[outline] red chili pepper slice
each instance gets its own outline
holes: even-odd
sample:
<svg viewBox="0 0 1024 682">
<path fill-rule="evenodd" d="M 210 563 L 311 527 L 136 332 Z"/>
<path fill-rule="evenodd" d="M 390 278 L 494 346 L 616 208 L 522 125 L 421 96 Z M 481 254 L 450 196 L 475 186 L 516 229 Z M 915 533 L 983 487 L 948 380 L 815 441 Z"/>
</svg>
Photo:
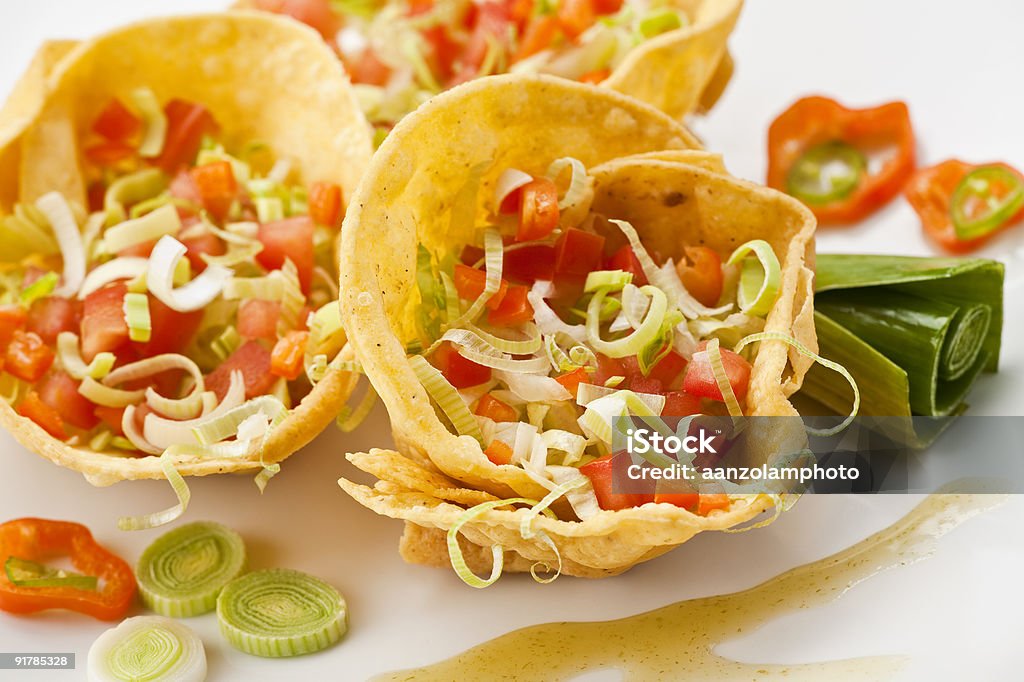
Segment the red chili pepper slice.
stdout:
<svg viewBox="0 0 1024 682">
<path fill-rule="evenodd" d="M 907 106 L 902 102 L 894 102 L 873 108 L 857 110 L 849 109 L 830 99 L 822 97 L 808 97 L 798 101 L 772 123 L 768 136 L 769 165 L 767 179 L 768 185 L 791 194 L 805 202 L 822 224 L 854 223 L 866 217 L 887 203 L 899 193 L 915 168 L 915 140 Z M 878 169 L 868 160 L 873 157 L 880 160 Z"/>
<path fill-rule="evenodd" d="M 29 518 L 21 518 L 0 525 L 0 565 L 5 565 L 9 557 L 41 563 L 58 556 L 67 556 L 78 572 L 101 579 L 100 588 L 96 590 L 79 589 L 71 586 L 43 587 L 28 587 L 13 584 L 4 572 L 0 572 L 0 609 L 13 613 L 24 614 L 50 609 L 66 609 L 79 612 L 101 620 L 118 620 L 123 618 L 133 603 L 136 590 L 136 581 L 131 568 L 126 562 L 98 544 L 85 526 L 71 522 Z"/>
</svg>

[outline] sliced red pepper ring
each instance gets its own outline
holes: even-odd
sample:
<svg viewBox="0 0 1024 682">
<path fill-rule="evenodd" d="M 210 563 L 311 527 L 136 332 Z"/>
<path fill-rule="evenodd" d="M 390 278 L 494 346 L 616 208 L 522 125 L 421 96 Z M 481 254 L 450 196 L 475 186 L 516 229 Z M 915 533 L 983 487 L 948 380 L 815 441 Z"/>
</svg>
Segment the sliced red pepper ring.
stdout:
<svg viewBox="0 0 1024 682">
<path fill-rule="evenodd" d="M 951 217 L 957 236 L 963 240 L 979 238 L 997 230 L 1017 214 L 1024 205 L 1024 179 L 1008 169 L 1000 166 L 983 166 L 970 172 L 962 179 L 952 195 L 950 209 Z"/>
<path fill-rule="evenodd" d="M 772 123 L 768 136 L 769 161 L 767 179 L 768 186 L 791 194 L 806 203 L 821 223 L 854 223 L 866 217 L 887 203 L 899 193 L 915 168 L 915 140 L 907 106 L 902 102 L 893 102 L 873 108 L 857 110 L 849 109 L 830 99 L 822 97 L 807 97 L 796 102 Z M 877 164 L 870 163 L 869 158 L 877 159 Z"/>
<path fill-rule="evenodd" d="M 102 620 L 117 620 L 122 619 L 134 602 L 136 583 L 131 567 L 123 560 L 99 545 L 85 526 L 76 523 L 23 517 L 0 525 L 0 558 L 6 569 L 0 576 L 0 609 L 11 613 L 24 614 L 50 609 L 66 609 L 83 613 Z M 12 582 L 7 570 L 31 567 L 58 556 L 67 556 L 81 577 L 93 576 L 99 580 L 98 589 L 85 589 L 69 584 L 31 586 Z M 12 556 L 16 558 L 12 565 L 8 563 Z M 43 566 L 40 575 L 47 571 Z"/>
</svg>

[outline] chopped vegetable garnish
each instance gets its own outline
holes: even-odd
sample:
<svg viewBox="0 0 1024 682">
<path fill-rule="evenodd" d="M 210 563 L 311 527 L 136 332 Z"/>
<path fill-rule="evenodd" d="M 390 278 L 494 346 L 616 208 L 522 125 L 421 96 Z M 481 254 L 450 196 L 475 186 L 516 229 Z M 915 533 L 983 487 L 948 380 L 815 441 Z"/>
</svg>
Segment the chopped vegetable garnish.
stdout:
<svg viewBox="0 0 1024 682">
<path fill-rule="evenodd" d="M 224 526 L 211 522 L 196 522 L 179 527 L 161 536 L 144 551 L 136 567 L 140 594 L 146 606 L 161 615 L 178 618 L 195 616 L 215 610 L 218 596 L 223 588 L 243 572 L 246 562 L 246 552 L 243 540 L 236 532 Z"/>
<path fill-rule="evenodd" d="M 88 529 L 77 523 L 23 517 L 0 525 L 0 561 L 6 569 L 0 576 L 0 609 L 13 613 L 24 614 L 50 609 L 66 609 L 80 612 L 102 620 L 116 620 L 123 617 L 134 601 L 136 585 L 134 576 L 128 564 L 96 543 Z M 80 575 L 74 575 L 48 568 L 41 563 L 58 556 L 67 556 Z"/>
<path fill-rule="evenodd" d="M 159 680 L 167 682 L 204 682 L 207 672 L 207 660 L 202 640 L 189 628 L 180 622 L 160 616 L 137 616 L 124 621 L 116 627 L 105 632 L 90 647 L 87 666 L 89 682 L 120 682 L 126 680 Z"/>
<path fill-rule="evenodd" d="M 341 639 L 348 629 L 346 601 L 336 589 L 318 578 L 296 571 L 281 569 L 270 569 L 251 573 L 235 580 L 226 586 L 217 598 L 217 614 L 222 634 L 233 646 L 246 653 L 266 657 L 288 657 L 308 654 L 327 648 Z"/>
</svg>

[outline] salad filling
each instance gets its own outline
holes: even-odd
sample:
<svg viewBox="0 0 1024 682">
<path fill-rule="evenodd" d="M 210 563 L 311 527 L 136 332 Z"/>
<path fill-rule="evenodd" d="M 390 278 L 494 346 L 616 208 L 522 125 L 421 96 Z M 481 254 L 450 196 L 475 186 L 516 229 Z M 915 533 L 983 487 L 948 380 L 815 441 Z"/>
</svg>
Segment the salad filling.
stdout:
<svg viewBox="0 0 1024 682">
<path fill-rule="evenodd" d="M 623 494 L 612 491 L 612 418 L 620 416 L 743 416 L 756 349 L 741 339 L 760 332 L 779 293 L 781 264 L 768 242 L 753 240 L 724 255 L 697 243 L 686 247 L 684 260 L 663 259 L 643 245 L 632 224 L 592 210 L 593 180 L 579 159 L 556 159 L 543 177 L 508 168 L 499 176 L 482 230 L 483 242 L 465 245 L 459 259 L 419 246 L 417 281 L 421 302 L 416 341 L 408 348 L 410 365 L 453 433 L 477 440 L 483 455 L 496 467 L 518 467 L 544 488 L 566 496 L 581 521 L 599 512 L 663 501 L 703 515 L 729 506 L 729 497 L 721 493 L 653 489 L 647 494 Z M 725 349 L 744 344 L 742 352 Z"/>
<path fill-rule="evenodd" d="M 88 207 L 52 191 L 32 203 L 19 203 L 1 224 L 7 249 L 0 273 L 0 347 L 3 399 L 53 437 L 67 444 L 128 457 L 156 456 L 169 450 L 200 457 L 254 458 L 273 425 L 306 395 L 336 357 L 343 343 L 337 305 L 335 244 L 344 210 L 341 187 L 332 183 L 298 184 L 290 162 L 256 140 L 229 146 L 211 112 L 201 103 L 175 99 L 160 103 L 152 91 L 141 87 L 125 99 L 111 98 L 91 123 L 84 145 L 83 173 L 88 187 Z"/>
</svg>

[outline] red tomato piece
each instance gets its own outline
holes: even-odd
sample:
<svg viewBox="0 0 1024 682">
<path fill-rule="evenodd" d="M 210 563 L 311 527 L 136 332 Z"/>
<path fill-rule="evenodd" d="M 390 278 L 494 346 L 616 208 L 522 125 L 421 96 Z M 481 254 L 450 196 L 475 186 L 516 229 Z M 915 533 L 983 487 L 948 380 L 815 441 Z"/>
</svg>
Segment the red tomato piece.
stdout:
<svg viewBox="0 0 1024 682">
<path fill-rule="evenodd" d="M 489 418 L 497 422 L 513 422 L 518 421 L 518 412 L 510 405 L 494 397 L 490 394 L 486 394 L 479 400 L 474 412 L 478 416 Z"/>
<path fill-rule="evenodd" d="M 205 232 L 179 241 L 186 246 L 186 257 L 189 261 L 193 273 L 198 274 L 204 271 L 208 263 L 202 258 L 202 254 L 213 256 L 220 256 L 225 254 L 227 250 L 224 242 L 211 232 Z"/>
<path fill-rule="evenodd" d="M 473 21 L 472 32 L 461 58 L 461 67 L 449 83 L 449 87 L 471 80 L 477 77 L 488 51 L 492 45 L 497 45 L 506 51 L 511 21 L 509 10 L 502 2 L 489 0 L 472 6 L 475 10 L 475 16 L 469 18 Z"/>
<path fill-rule="evenodd" d="M 513 455 L 513 451 L 511 447 L 502 441 L 498 440 L 493 440 L 484 451 L 484 453 L 490 461 L 496 465 L 505 465 L 510 464 Z"/>
<path fill-rule="evenodd" d="M 534 310 L 528 299 L 529 288 L 522 285 L 510 285 L 499 306 L 488 313 L 488 322 L 494 326 L 515 326 L 531 321 L 534 315 Z"/>
<path fill-rule="evenodd" d="M 559 24 L 566 35 L 572 40 L 576 39 L 596 22 L 596 14 L 591 0 L 563 0 L 559 3 L 557 14 Z"/>
<path fill-rule="evenodd" d="M 27 322 L 28 313 L 24 308 L 18 305 L 2 305 L 0 308 L 0 352 L 5 352 L 8 345 L 17 330 L 24 329 Z"/>
<path fill-rule="evenodd" d="M 554 15 L 538 15 L 532 19 L 521 36 L 517 52 L 514 57 L 513 62 L 522 60 L 550 47 L 557 36 L 560 24 Z"/>
<path fill-rule="evenodd" d="M 622 360 L 608 357 L 602 354 L 596 354 L 598 366 L 593 378 L 593 383 L 602 386 L 612 377 L 627 377 L 627 372 Z"/>
<path fill-rule="evenodd" d="M 129 339 L 129 331 L 124 316 L 124 298 L 127 291 L 127 285 L 122 281 L 110 284 L 89 294 L 84 301 L 80 334 L 83 359 L 89 363 L 99 352 L 116 351 L 126 345 Z"/>
<path fill-rule="evenodd" d="M 706 350 L 707 342 L 702 342 L 686 367 L 682 389 L 693 396 L 720 401 L 724 398 L 714 376 L 710 358 Z M 742 356 L 725 349 L 720 349 L 723 363 L 729 382 L 738 401 L 742 402 L 746 395 L 748 389 L 751 366 Z"/>
<path fill-rule="evenodd" d="M 253 4 L 256 8 L 288 16 L 307 25 L 320 33 L 325 40 L 332 39 L 341 27 L 341 19 L 332 11 L 330 0 L 254 0 Z"/>
<path fill-rule="evenodd" d="M 327 182 L 315 182 L 310 187 L 308 197 L 309 215 L 317 224 L 332 228 L 338 228 L 343 216 L 342 193 L 341 187 L 336 184 Z"/>
<path fill-rule="evenodd" d="M 103 424 L 110 428 L 115 435 L 123 435 L 122 423 L 125 408 L 114 408 L 102 406 L 94 406 L 93 412 L 96 418 L 103 422 Z"/>
<path fill-rule="evenodd" d="M 180 206 L 177 209 L 180 216 L 184 217 L 193 215 L 202 205 L 202 197 L 197 186 L 193 181 L 191 174 L 186 170 L 181 170 L 173 179 L 169 187 L 170 194 L 175 198 L 187 201 L 194 206 L 194 210 L 190 210 Z"/>
<path fill-rule="evenodd" d="M 662 416 L 688 416 L 702 413 L 701 399 L 683 391 L 670 391 L 665 394 L 666 401 L 662 412 Z"/>
<path fill-rule="evenodd" d="M 605 269 L 616 270 L 621 270 L 633 275 L 632 283 L 637 286 L 645 286 L 649 283 L 640 263 L 630 245 L 626 244 L 619 249 L 605 264 Z"/>
<path fill-rule="evenodd" d="M 266 301 L 258 299 L 248 299 L 241 302 L 238 309 L 237 318 L 237 330 L 240 336 L 245 339 L 264 339 L 274 343 L 277 337 L 277 327 L 280 315 L 280 303 L 276 301 Z"/>
<path fill-rule="evenodd" d="M 728 495 L 723 493 L 700 493 L 697 514 L 703 516 L 707 516 L 712 510 L 725 510 L 729 508 L 731 503 Z"/>
<path fill-rule="evenodd" d="M 33 302 L 28 314 L 26 330 L 36 333 L 47 345 L 55 345 L 58 334 L 62 332 L 78 332 L 81 316 L 81 304 L 77 300 L 54 296 L 50 296 Z"/>
<path fill-rule="evenodd" d="M 120 99 L 112 98 L 93 122 L 92 130 L 101 136 L 112 142 L 124 142 L 138 135 L 142 129 L 142 121 L 121 103 Z"/>
<path fill-rule="evenodd" d="M 310 334 L 306 331 L 291 330 L 283 337 L 277 341 L 271 354 L 271 373 L 278 377 L 282 377 L 290 381 L 297 379 L 303 373 L 305 352 Z"/>
<path fill-rule="evenodd" d="M 554 278 L 555 255 L 555 248 L 547 244 L 532 244 L 510 249 L 505 252 L 503 267 L 503 276 L 511 281 L 526 284 L 533 284 L 536 280 L 550 281 Z"/>
<path fill-rule="evenodd" d="M 271 372 L 271 353 L 259 343 L 255 341 L 249 341 L 241 346 L 223 363 L 206 377 L 206 388 L 216 393 L 218 399 L 223 399 L 229 387 L 231 372 L 237 370 L 243 373 L 246 399 L 268 394 L 277 378 Z"/>
<path fill-rule="evenodd" d="M 639 506 L 654 501 L 653 481 L 648 492 L 626 493 L 619 493 L 613 492 L 613 476 L 618 476 L 623 484 L 627 482 L 626 468 L 629 464 L 629 457 L 624 453 L 618 453 L 607 455 L 580 467 L 580 472 L 587 476 L 592 484 L 601 510 L 620 510 Z M 640 485 L 641 481 L 630 482 L 630 485 Z"/>
<path fill-rule="evenodd" d="M 42 401 L 36 391 L 29 391 L 18 406 L 18 414 L 33 421 L 51 436 L 62 441 L 67 440 L 68 436 L 64 428 L 63 421 L 57 411 Z"/>
<path fill-rule="evenodd" d="M 673 385 L 680 376 L 687 364 L 683 356 L 673 349 L 670 349 L 668 353 L 660 360 L 654 366 L 647 375 L 649 378 L 659 380 L 664 386 L 669 387 Z"/>
<path fill-rule="evenodd" d="M 460 261 L 464 264 L 470 267 L 474 267 L 476 264 L 484 259 L 485 253 L 484 249 L 476 246 L 466 245 L 463 250 L 460 256 Z M 507 263 L 507 253 L 505 262 Z"/>
<path fill-rule="evenodd" d="M 215 161 L 192 169 L 188 172 L 199 194 L 203 206 L 219 221 L 224 220 L 227 216 L 238 192 L 238 186 L 230 161 Z"/>
<path fill-rule="evenodd" d="M 681 260 L 677 267 L 677 271 L 684 286 L 688 292 L 704 305 L 711 307 L 715 305 L 721 296 L 724 278 L 720 256 L 713 250 L 707 247 L 697 246 L 685 248 L 685 252 L 692 265 L 684 264 Z"/>
<path fill-rule="evenodd" d="M 484 383 L 491 379 L 491 369 L 467 359 L 462 356 L 452 348 L 451 344 L 446 342 L 440 346 L 434 355 L 433 361 L 448 382 L 458 389 L 466 388 Z"/>
<path fill-rule="evenodd" d="M 591 0 L 593 8 L 598 14 L 603 15 L 613 14 L 619 11 L 623 7 L 624 0 Z"/>
<path fill-rule="evenodd" d="M 132 158 L 136 152 L 135 148 L 121 142 L 105 141 L 85 148 L 84 153 L 87 159 L 92 163 L 98 166 L 105 167 L 113 166 Z"/>
<path fill-rule="evenodd" d="M 313 239 L 315 226 L 310 216 L 300 216 L 263 224 L 259 226 L 258 238 L 265 248 L 255 257 L 259 264 L 268 270 L 277 270 L 283 266 L 286 258 L 291 259 L 298 271 L 298 276 L 303 292 L 308 295 L 311 284 L 315 258 Z"/>
<path fill-rule="evenodd" d="M 460 298 L 469 301 L 473 301 L 483 294 L 486 286 L 486 273 L 481 270 L 460 264 L 456 264 L 454 268 L 454 283 Z M 503 279 L 498 290 L 485 304 L 488 309 L 495 310 L 500 306 L 507 293 L 509 287 L 508 282 Z"/>
<path fill-rule="evenodd" d="M 695 512 L 698 507 L 700 496 L 693 486 L 686 481 L 659 480 L 656 485 L 654 503 L 666 503 Z"/>
<path fill-rule="evenodd" d="M 601 83 L 611 75 L 611 69 L 603 68 L 588 72 L 578 77 L 578 81 L 582 83 L 587 83 L 596 85 Z"/>
<path fill-rule="evenodd" d="M 99 419 L 94 413 L 96 406 L 78 392 L 80 383 L 63 371 L 56 371 L 50 373 L 40 384 L 37 389 L 40 400 L 61 415 L 64 421 L 78 428 L 85 430 L 91 429 L 98 423 Z"/>
<path fill-rule="evenodd" d="M 6 350 L 3 367 L 11 375 L 33 384 L 42 377 L 54 362 L 55 355 L 52 349 L 46 345 L 38 335 L 34 333 L 16 330 Z"/>
<path fill-rule="evenodd" d="M 554 378 L 560 384 L 575 398 L 578 392 L 578 388 L 581 383 L 590 383 L 590 379 L 589 373 L 582 367 L 570 372 Z"/>
<path fill-rule="evenodd" d="M 376 52 L 370 47 L 366 47 L 355 61 L 346 63 L 347 70 L 353 83 L 380 86 L 386 86 L 391 76 L 391 69 L 379 59 Z"/>
<path fill-rule="evenodd" d="M 559 219 L 558 196 L 557 186 L 550 180 L 546 178 L 536 178 L 521 188 L 519 223 L 516 238 L 519 242 L 539 240 L 545 238 L 557 227 Z"/>
<path fill-rule="evenodd" d="M 563 232 L 556 243 L 556 250 L 555 271 L 559 274 L 585 276 L 591 272 L 601 268 L 605 238 L 599 235 L 591 233 L 575 228 L 569 228 Z"/>
<path fill-rule="evenodd" d="M 150 341 L 144 343 L 132 342 L 132 346 L 138 353 L 141 358 L 151 357 L 167 353 L 179 353 L 187 347 L 198 330 L 203 318 L 203 310 L 184 313 L 173 310 L 151 294 L 147 294 L 152 328 Z"/>
<path fill-rule="evenodd" d="M 161 154 L 153 163 L 170 175 L 174 175 L 185 166 L 191 165 L 195 159 L 204 136 L 214 134 L 218 127 L 211 113 L 201 105 L 178 99 L 173 99 L 166 104 L 164 109 L 168 122 L 168 127 L 164 146 Z"/>
<path fill-rule="evenodd" d="M 635 375 L 629 381 L 629 389 L 635 392 L 642 393 L 661 394 L 665 388 L 660 380 L 649 377 L 645 377 L 641 375 Z"/>
</svg>

